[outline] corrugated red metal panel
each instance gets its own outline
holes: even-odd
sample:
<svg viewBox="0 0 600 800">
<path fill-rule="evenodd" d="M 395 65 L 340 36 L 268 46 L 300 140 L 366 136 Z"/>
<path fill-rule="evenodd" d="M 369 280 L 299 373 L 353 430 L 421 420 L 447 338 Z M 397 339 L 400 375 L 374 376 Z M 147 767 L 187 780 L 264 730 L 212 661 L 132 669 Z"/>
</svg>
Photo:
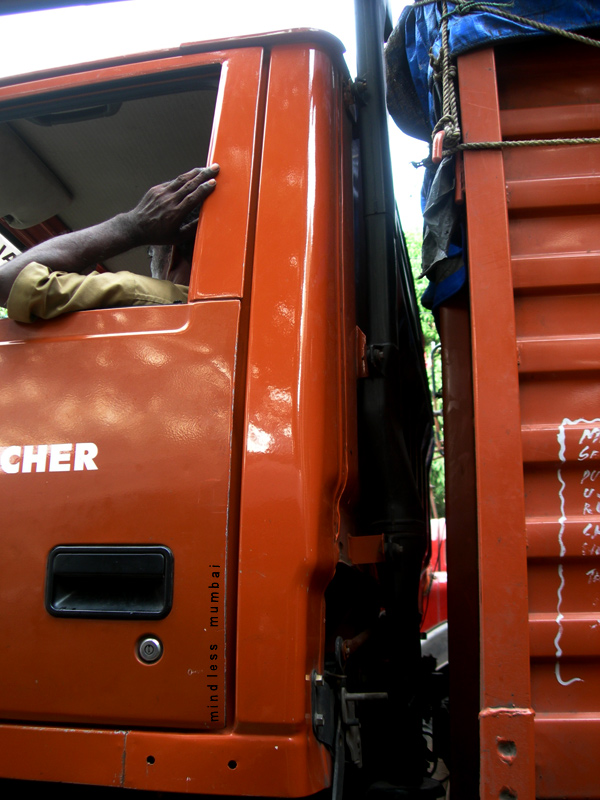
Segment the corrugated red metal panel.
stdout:
<svg viewBox="0 0 600 800">
<path fill-rule="evenodd" d="M 533 757 L 533 714 L 530 707 L 529 644 L 527 617 L 527 583 L 522 461 L 515 327 L 503 154 L 492 150 L 465 154 L 464 162 L 469 242 L 478 539 L 479 543 L 481 673 L 480 678 L 480 797 L 488 799 L 502 797 L 532 798 L 534 794 Z M 467 141 L 497 141 L 501 136 L 493 51 L 487 49 L 464 56 L 459 63 L 460 91 L 464 133 Z"/>
<path fill-rule="evenodd" d="M 531 147 L 464 154 L 470 262 L 478 486 L 482 651 L 482 797 L 600 798 L 597 762 L 600 726 L 600 144 Z M 488 50 L 463 57 L 459 66 L 463 131 L 467 141 L 600 135 L 600 52 L 582 45 L 545 40 L 539 43 Z M 515 713 L 530 703 L 534 711 L 535 787 L 517 791 L 532 764 L 521 761 L 518 743 L 502 789 L 497 764 L 501 741 L 510 737 L 507 715 L 490 735 L 484 721 L 507 696 L 494 690 L 507 684 L 520 688 Z M 511 651 L 525 624 L 529 638 L 512 664 L 498 657 Z M 488 601 L 502 590 L 506 605 L 499 609 Z M 513 425 L 515 416 L 520 418 L 521 437 L 517 447 Z M 522 573 L 525 542 L 527 546 L 526 582 Z M 524 503 L 513 494 L 520 483 Z M 499 512 L 490 520 L 489 509 Z"/>
</svg>

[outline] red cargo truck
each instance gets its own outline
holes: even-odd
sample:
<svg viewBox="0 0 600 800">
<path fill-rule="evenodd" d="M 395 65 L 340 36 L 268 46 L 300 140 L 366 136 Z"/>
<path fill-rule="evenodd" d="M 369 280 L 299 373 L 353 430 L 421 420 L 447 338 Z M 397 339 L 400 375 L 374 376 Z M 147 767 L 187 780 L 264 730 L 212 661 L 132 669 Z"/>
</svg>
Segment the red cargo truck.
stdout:
<svg viewBox="0 0 600 800">
<path fill-rule="evenodd" d="M 597 524 L 598 408 L 598 204 L 599 144 L 527 147 L 499 152 L 465 153 L 464 163 L 470 260 L 471 341 L 474 376 L 474 414 L 481 641 L 481 687 L 480 732 L 482 797 L 495 797 L 497 789 L 509 785 L 521 797 L 599 797 L 595 752 L 599 731 L 597 554 L 594 539 Z M 460 95 L 466 142 L 598 136 L 598 121 L 591 119 L 600 100 L 597 50 L 572 43 L 546 42 L 484 51 L 463 56 L 459 66 Z M 481 115 L 479 98 L 484 91 L 490 99 L 486 115 Z M 445 323 L 458 312 L 452 308 Z"/>
<path fill-rule="evenodd" d="M 599 14 L 596 3 L 525 2 L 483 5 L 469 9 L 456 3 L 407 9 L 396 30 L 389 60 L 390 98 L 397 121 L 414 134 L 434 135 L 434 163 L 428 167 L 424 257 L 432 280 L 428 298 L 439 314 L 444 360 L 446 485 L 447 497 L 452 796 L 492 798 L 598 798 L 600 793 L 596 767 L 600 719 L 597 547 L 598 414 L 600 240 L 598 233 L 600 150 Z"/>
</svg>

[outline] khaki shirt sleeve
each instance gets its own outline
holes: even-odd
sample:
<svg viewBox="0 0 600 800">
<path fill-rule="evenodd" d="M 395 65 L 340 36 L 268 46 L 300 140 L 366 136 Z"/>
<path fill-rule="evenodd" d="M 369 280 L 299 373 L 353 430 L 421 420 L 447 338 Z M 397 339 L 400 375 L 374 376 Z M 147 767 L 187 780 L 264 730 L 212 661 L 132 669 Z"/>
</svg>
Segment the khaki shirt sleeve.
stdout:
<svg viewBox="0 0 600 800">
<path fill-rule="evenodd" d="M 32 262 L 23 269 L 16 278 L 8 298 L 7 311 L 9 318 L 19 322 L 31 322 L 37 319 L 50 319 L 66 313 L 82 310 L 147 305 L 187 303 L 188 287 L 128 272 L 104 273 L 93 272 L 88 275 L 80 275 L 76 273 L 54 272 L 36 262 Z"/>
</svg>

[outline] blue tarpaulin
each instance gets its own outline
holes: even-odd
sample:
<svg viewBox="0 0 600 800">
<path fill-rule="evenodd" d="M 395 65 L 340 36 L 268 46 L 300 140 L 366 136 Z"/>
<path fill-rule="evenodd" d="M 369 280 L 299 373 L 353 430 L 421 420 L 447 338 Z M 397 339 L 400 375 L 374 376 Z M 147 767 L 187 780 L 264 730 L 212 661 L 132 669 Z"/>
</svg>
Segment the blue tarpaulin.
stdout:
<svg viewBox="0 0 600 800">
<path fill-rule="evenodd" d="M 388 43 L 386 56 L 389 110 L 396 123 L 406 134 L 429 141 L 432 131 L 441 115 L 439 84 L 434 81 L 429 53 L 438 58 L 442 42 L 442 2 L 433 2 L 424 5 L 405 8 Z M 600 27 L 600 0 L 514 0 L 510 2 L 447 1 L 449 49 L 452 57 L 482 47 L 548 35 L 527 23 L 504 18 L 500 14 L 504 13 L 565 30 L 586 33 L 586 29 Z M 429 166 L 425 176 L 422 203 L 424 214 L 423 268 L 432 282 L 422 302 L 434 309 L 460 288 L 465 279 L 460 216 L 453 206 L 453 169 L 451 157 L 445 157 L 440 165 Z"/>
<path fill-rule="evenodd" d="M 448 27 L 450 51 L 453 57 L 483 46 L 502 42 L 546 35 L 541 31 L 524 24 L 509 20 L 491 12 L 475 9 L 486 4 L 448 2 Z M 437 120 L 433 118 L 432 94 L 429 89 L 431 76 L 429 53 L 431 48 L 434 56 L 438 57 L 441 43 L 442 2 L 438 2 L 405 10 L 399 24 L 404 20 L 406 36 L 406 54 L 412 79 L 424 109 L 428 114 L 432 127 Z M 565 30 L 576 30 L 600 24 L 600 0 L 514 0 L 514 2 L 496 3 L 498 12 L 505 12 Z M 471 11 L 460 13 L 461 5 L 466 8 L 473 7 Z"/>
</svg>

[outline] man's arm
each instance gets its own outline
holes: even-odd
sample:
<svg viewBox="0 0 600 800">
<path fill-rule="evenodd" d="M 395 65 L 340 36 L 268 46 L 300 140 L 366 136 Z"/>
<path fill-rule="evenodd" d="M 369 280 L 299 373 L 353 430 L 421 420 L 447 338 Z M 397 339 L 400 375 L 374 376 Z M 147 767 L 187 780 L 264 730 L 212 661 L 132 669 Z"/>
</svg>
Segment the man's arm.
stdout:
<svg viewBox="0 0 600 800">
<path fill-rule="evenodd" d="M 13 259 L 0 268 L 0 305 L 6 306 L 13 283 L 21 271 L 33 261 L 41 263 L 50 269 L 71 272 L 82 272 L 97 263 L 141 245 L 176 244 L 193 237 L 197 221 L 184 222 L 187 215 L 202 204 L 215 187 L 219 166 L 214 164 L 204 169 L 196 168 L 168 182 L 151 188 L 133 209 L 89 228 L 61 235 L 33 247 Z"/>
</svg>

